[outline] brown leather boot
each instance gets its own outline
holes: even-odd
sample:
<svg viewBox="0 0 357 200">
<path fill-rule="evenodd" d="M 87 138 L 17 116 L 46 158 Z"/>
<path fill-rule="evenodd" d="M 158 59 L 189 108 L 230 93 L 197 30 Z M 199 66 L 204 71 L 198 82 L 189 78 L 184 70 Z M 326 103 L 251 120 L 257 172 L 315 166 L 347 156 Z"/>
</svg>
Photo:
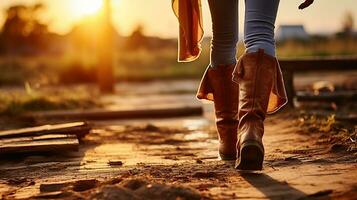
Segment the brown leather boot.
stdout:
<svg viewBox="0 0 357 200">
<path fill-rule="evenodd" d="M 238 85 L 232 81 L 232 75 L 235 65 L 230 65 L 228 66 L 218 66 L 214 68 L 208 67 L 202 79 L 197 95 L 197 99 L 204 99 L 214 101 L 215 112 L 216 116 L 216 125 L 220 144 L 219 147 L 219 154 L 222 160 L 236 160 L 237 129 L 239 121 L 238 120 Z"/>
<path fill-rule="evenodd" d="M 276 110 L 286 103 L 286 96 L 284 88 L 281 75 L 278 84 L 276 79 L 278 74 L 281 74 L 276 58 L 268 55 L 263 52 L 265 51 L 261 49 L 255 53 L 247 53 L 241 57 L 239 62 L 234 72 L 233 79 L 234 81 L 239 83 L 239 110 L 238 112 L 239 118 L 237 152 L 236 168 L 244 170 L 261 170 L 263 165 L 264 153 L 264 148 L 262 140 L 264 132 L 264 121 L 268 110 L 272 111 Z M 276 105 L 268 109 L 269 100 Z M 278 90 L 273 88 L 280 84 L 280 89 Z M 282 92 L 282 96 L 278 94 Z"/>
</svg>

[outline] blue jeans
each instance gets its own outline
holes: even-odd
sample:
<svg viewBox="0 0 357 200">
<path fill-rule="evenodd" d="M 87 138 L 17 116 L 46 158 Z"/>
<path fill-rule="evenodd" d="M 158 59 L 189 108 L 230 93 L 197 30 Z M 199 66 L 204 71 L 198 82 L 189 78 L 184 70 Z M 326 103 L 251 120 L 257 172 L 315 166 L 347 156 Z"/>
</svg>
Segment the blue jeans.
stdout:
<svg viewBox="0 0 357 200">
<path fill-rule="evenodd" d="M 212 19 L 213 38 L 211 45 L 211 66 L 214 67 L 220 65 L 225 65 L 237 63 L 236 57 L 238 37 L 239 32 L 238 29 L 238 0 L 208 0 Z M 279 3 L 280 0 L 245 0 L 245 11 L 244 34 L 244 42 L 247 53 L 259 51 L 257 49 L 264 49 L 265 53 L 275 57 L 275 43 L 274 34 L 275 24 Z"/>
</svg>

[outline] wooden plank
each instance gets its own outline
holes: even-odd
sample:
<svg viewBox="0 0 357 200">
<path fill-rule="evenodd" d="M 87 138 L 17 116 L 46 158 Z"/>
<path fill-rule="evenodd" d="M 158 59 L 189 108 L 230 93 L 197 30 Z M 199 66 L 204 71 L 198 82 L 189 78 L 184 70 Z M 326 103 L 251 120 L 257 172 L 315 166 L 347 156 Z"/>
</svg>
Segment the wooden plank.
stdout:
<svg viewBox="0 0 357 200">
<path fill-rule="evenodd" d="M 11 142 L 11 139 L 1 139 L 0 148 L 0 155 L 10 154 L 17 153 L 43 152 L 56 152 L 73 151 L 77 151 L 79 146 L 79 142 L 76 136 L 71 135 L 67 135 L 67 137 L 63 138 L 57 138 L 38 140 L 28 140 L 30 139 L 26 138 L 25 137 L 23 141 L 19 140 Z"/>
<path fill-rule="evenodd" d="M 202 106 L 198 106 L 194 107 L 189 107 L 169 108 L 147 109 L 125 110 L 112 111 L 104 110 L 75 111 L 64 111 L 48 112 L 34 113 L 26 114 L 25 117 L 33 119 L 50 119 L 73 120 L 77 119 L 84 120 L 97 120 L 120 119 L 136 119 L 159 118 L 167 118 L 187 116 L 195 116 L 203 114 L 203 110 Z"/>
<path fill-rule="evenodd" d="M 35 141 L 50 140 L 54 140 L 70 138 L 76 138 L 76 136 L 75 135 L 55 134 L 51 134 L 49 135 L 33 136 L 23 137 L 5 138 L 0 139 L 0 145 L 16 143 L 18 143 L 23 142 L 21 143 Z"/>
<path fill-rule="evenodd" d="M 70 134 L 75 135 L 80 138 L 86 136 L 84 135 L 88 134 L 91 128 L 87 123 L 83 122 L 72 122 L 74 123 L 69 123 L 53 125 L 46 125 L 34 127 L 25 128 L 13 130 L 0 131 L 0 138 L 20 137 L 27 136 L 39 136 L 49 134 Z"/>
<path fill-rule="evenodd" d="M 290 106 L 294 107 L 294 98 L 296 94 L 294 86 L 294 73 L 297 72 L 320 71 L 348 71 L 357 70 L 357 56 L 347 56 L 349 57 L 343 56 L 345 57 L 327 57 L 323 58 L 315 57 L 310 58 L 290 59 L 279 59 L 279 62 L 284 75 L 284 79 L 288 98 Z"/>
<path fill-rule="evenodd" d="M 296 72 L 298 71 L 302 72 L 311 71 L 331 71 L 335 70 L 339 71 L 348 70 L 357 70 L 357 56 L 352 56 L 354 57 L 338 57 L 316 58 L 312 58 L 290 59 L 280 59 L 279 62 L 281 67 L 283 71 L 288 70 Z"/>
</svg>

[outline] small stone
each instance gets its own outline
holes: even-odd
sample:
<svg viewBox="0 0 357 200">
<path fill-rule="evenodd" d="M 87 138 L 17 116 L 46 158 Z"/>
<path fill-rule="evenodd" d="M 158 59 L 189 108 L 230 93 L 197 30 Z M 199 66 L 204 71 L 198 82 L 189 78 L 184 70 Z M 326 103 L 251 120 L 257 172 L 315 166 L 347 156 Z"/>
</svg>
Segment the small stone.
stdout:
<svg viewBox="0 0 357 200">
<path fill-rule="evenodd" d="M 110 166 L 122 166 L 123 164 L 123 162 L 119 160 L 109 160 L 108 163 Z"/>
<path fill-rule="evenodd" d="M 192 177 L 197 178 L 212 178 L 217 177 L 217 173 L 213 172 L 197 172 L 193 174 Z"/>
<path fill-rule="evenodd" d="M 125 188 L 132 190 L 136 190 L 149 184 L 146 180 L 134 179 L 130 179 L 132 180 L 127 180 L 122 183 L 121 182 L 121 186 L 123 186 Z"/>
<path fill-rule="evenodd" d="M 53 192 L 60 191 L 69 186 L 70 186 L 70 182 L 65 182 L 61 183 L 45 183 L 40 185 L 40 192 L 44 192 L 48 193 L 49 192 Z"/>
<path fill-rule="evenodd" d="M 345 145 L 336 143 L 337 144 L 333 144 L 330 148 L 330 152 L 334 152 L 334 153 L 346 151 L 346 149 L 347 149 Z"/>
<path fill-rule="evenodd" d="M 201 164 L 203 164 L 203 161 L 200 159 L 196 159 L 196 163 Z"/>
<path fill-rule="evenodd" d="M 95 188 L 99 182 L 95 179 L 90 179 L 86 180 L 82 180 L 76 181 L 73 185 L 73 190 L 79 192 L 84 191 Z"/>
<path fill-rule="evenodd" d="M 156 132 L 160 131 L 160 128 L 152 124 L 147 124 L 145 128 L 144 127 L 144 131 L 152 132 Z"/>
<path fill-rule="evenodd" d="M 301 161 L 297 158 L 293 157 L 288 157 L 284 158 L 284 161 Z"/>
</svg>

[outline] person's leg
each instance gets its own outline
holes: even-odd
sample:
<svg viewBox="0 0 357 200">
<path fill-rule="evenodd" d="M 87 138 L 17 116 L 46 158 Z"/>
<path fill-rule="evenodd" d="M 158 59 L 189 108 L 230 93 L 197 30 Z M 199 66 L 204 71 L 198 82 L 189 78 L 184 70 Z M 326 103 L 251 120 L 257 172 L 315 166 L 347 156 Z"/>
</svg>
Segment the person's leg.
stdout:
<svg viewBox="0 0 357 200">
<path fill-rule="evenodd" d="M 246 48 L 246 52 L 256 52 L 260 49 L 264 49 L 267 54 L 275 57 L 275 41 L 274 36 L 275 22 L 277 14 L 279 4 L 279 0 L 245 0 L 245 13 L 244 36 L 244 41 Z"/>
<path fill-rule="evenodd" d="M 232 81 L 232 74 L 236 64 L 236 45 L 238 38 L 238 0 L 209 0 L 209 2 L 213 24 L 213 34 L 211 54 L 211 62 L 203 77 L 197 94 L 197 98 L 210 100 L 214 102 L 217 129 L 219 141 L 219 154 L 222 160 L 235 160 L 236 158 L 237 129 L 239 121 L 238 120 L 238 85 Z"/>
<path fill-rule="evenodd" d="M 264 154 L 263 138 L 264 132 L 264 121 L 268 110 L 272 107 L 277 106 L 280 102 L 276 99 L 277 105 L 270 104 L 271 91 L 275 88 L 274 82 L 276 82 L 278 65 L 275 56 L 274 25 L 279 3 L 279 0 L 246 0 L 245 29 L 245 37 L 246 53 L 240 59 L 233 76 L 233 80 L 239 83 L 239 107 L 238 111 L 239 121 L 238 130 L 237 155 L 236 168 L 247 170 L 261 170 L 263 166 Z"/>
<path fill-rule="evenodd" d="M 236 47 L 238 40 L 238 0 L 208 0 L 212 21 L 212 25 L 213 37 L 211 45 L 211 67 L 215 67 L 219 65 L 227 65 L 236 63 Z"/>
</svg>

